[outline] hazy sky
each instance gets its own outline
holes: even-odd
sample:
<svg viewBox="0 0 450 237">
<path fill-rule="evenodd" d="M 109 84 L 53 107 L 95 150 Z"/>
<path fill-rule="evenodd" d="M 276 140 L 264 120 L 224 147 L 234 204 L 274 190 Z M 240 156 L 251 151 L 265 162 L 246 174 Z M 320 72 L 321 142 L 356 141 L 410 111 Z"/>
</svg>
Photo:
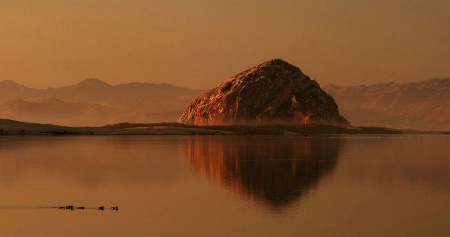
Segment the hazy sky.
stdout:
<svg viewBox="0 0 450 237">
<path fill-rule="evenodd" d="M 322 84 L 355 85 L 394 81 L 403 82 L 450 76 L 450 0 L 233 0 L 214 1 L 210 0 L 0 0 L 0 80 L 10 79 L 28 86 L 43 88 L 75 84 L 84 79 L 94 77 L 113 84 L 135 81 L 160 83 L 164 82 L 194 88 L 211 88 L 231 76 L 248 68 L 273 58 L 281 58 L 299 67 L 302 71 Z"/>
</svg>

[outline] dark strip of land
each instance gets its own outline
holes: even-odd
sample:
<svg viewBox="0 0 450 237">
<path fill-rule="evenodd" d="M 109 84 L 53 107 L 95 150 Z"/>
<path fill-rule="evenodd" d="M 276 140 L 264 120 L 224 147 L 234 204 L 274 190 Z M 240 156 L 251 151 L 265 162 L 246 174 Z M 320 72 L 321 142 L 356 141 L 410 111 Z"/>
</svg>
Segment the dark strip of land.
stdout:
<svg viewBox="0 0 450 237">
<path fill-rule="evenodd" d="M 123 123 L 98 127 L 70 127 L 47 124 L 41 124 L 21 122 L 12 120 L 0 119 L 0 135 L 258 135 L 299 134 L 303 135 L 316 134 L 387 134 L 420 133 L 447 134 L 450 132 L 429 131 L 399 130 L 380 127 L 344 127 L 328 125 L 314 124 L 297 124 L 299 125 L 287 124 L 259 125 L 219 125 L 201 126 L 189 125 L 178 123 Z"/>
</svg>

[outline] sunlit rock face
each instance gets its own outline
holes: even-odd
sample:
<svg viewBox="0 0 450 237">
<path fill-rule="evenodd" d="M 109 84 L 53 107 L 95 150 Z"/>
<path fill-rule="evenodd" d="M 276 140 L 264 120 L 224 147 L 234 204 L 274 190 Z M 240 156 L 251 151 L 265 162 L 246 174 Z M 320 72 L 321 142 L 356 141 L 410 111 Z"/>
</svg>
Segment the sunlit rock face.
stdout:
<svg viewBox="0 0 450 237">
<path fill-rule="evenodd" d="M 238 74 L 230 78 L 215 88 L 195 99 L 178 120 L 183 123 L 199 125 L 244 124 L 291 123 L 297 123 L 301 124 L 310 123 L 328 124 L 346 126 L 350 125 L 349 121 L 339 114 L 338 107 L 332 97 L 321 89 L 318 83 L 302 73 L 300 69 L 280 59 L 273 59 Z"/>
</svg>

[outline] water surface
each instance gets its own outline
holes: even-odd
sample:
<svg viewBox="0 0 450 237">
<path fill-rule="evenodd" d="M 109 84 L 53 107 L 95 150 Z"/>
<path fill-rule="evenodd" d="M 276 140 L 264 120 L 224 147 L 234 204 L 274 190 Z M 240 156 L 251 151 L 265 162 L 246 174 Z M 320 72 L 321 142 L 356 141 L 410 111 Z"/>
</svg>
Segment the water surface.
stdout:
<svg viewBox="0 0 450 237">
<path fill-rule="evenodd" d="M 0 236 L 449 236 L 450 232 L 450 165 L 449 138 L 445 136 L 418 136 L 390 135 L 386 136 L 323 136 L 313 137 L 291 136 L 74 136 L 62 137 L 30 136 L 20 137 L 4 136 L 0 138 Z M 60 205 L 107 206 L 120 206 L 120 211 L 75 210 L 71 211 L 45 207 L 55 207 Z"/>
</svg>

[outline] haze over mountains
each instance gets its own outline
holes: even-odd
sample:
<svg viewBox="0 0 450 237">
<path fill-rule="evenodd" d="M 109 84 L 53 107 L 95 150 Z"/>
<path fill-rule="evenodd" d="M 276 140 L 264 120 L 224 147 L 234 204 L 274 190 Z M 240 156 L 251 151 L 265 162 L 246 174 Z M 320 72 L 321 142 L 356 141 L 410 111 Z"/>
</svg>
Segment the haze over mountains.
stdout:
<svg viewBox="0 0 450 237">
<path fill-rule="evenodd" d="M 450 78 L 443 79 L 432 79 L 418 82 L 406 83 L 384 83 L 372 85 L 365 85 L 344 87 L 340 86 L 332 85 L 323 86 L 323 89 L 332 95 L 339 107 L 341 114 L 350 120 L 354 126 L 380 126 L 405 129 L 440 130 L 450 131 Z"/>
<path fill-rule="evenodd" d="M 177 121 L 183 112 L 196 97 L 202 94 L 204 90 L 184 88 L 168 84 L 132 83 L 117 85 L 112 85 L 96 79 L 87 79 L 75 85 L 57 88 L 40 89 L 30 88 L 8 80 L 0 82 L 0 118 L 39 123 L 47 123 L 72 126 L 98 126 L 122 122 L 137 122 L 144 123 Z M 429 130 L 443 130 L 450 131 L 450 78 L 434 79 L 411 83 L 387 83 L 346 87 L 334 85 L 325 85 L 321 88 L 331 95 L 339 106 L 339 112 L 355 126 L 382 126 L 394 128 L 407 128 Z"/>
<path fill-rule="evenodd" d="M 164 122 L 176 121 L 185 108 L 202 90 L 189 89 L 168 84 L 139 83 L 135 82 L 126 84 L 114 85 L 114 86 L 97 79 L 86 79 L 75 85 L 57 88 L 40 89 L 30 88 L 8 80 L 0 82 L 0 117 L 23 121 L 73 126 L 97 126 L 114 123 L 125 122 Z"/>
</svg>

